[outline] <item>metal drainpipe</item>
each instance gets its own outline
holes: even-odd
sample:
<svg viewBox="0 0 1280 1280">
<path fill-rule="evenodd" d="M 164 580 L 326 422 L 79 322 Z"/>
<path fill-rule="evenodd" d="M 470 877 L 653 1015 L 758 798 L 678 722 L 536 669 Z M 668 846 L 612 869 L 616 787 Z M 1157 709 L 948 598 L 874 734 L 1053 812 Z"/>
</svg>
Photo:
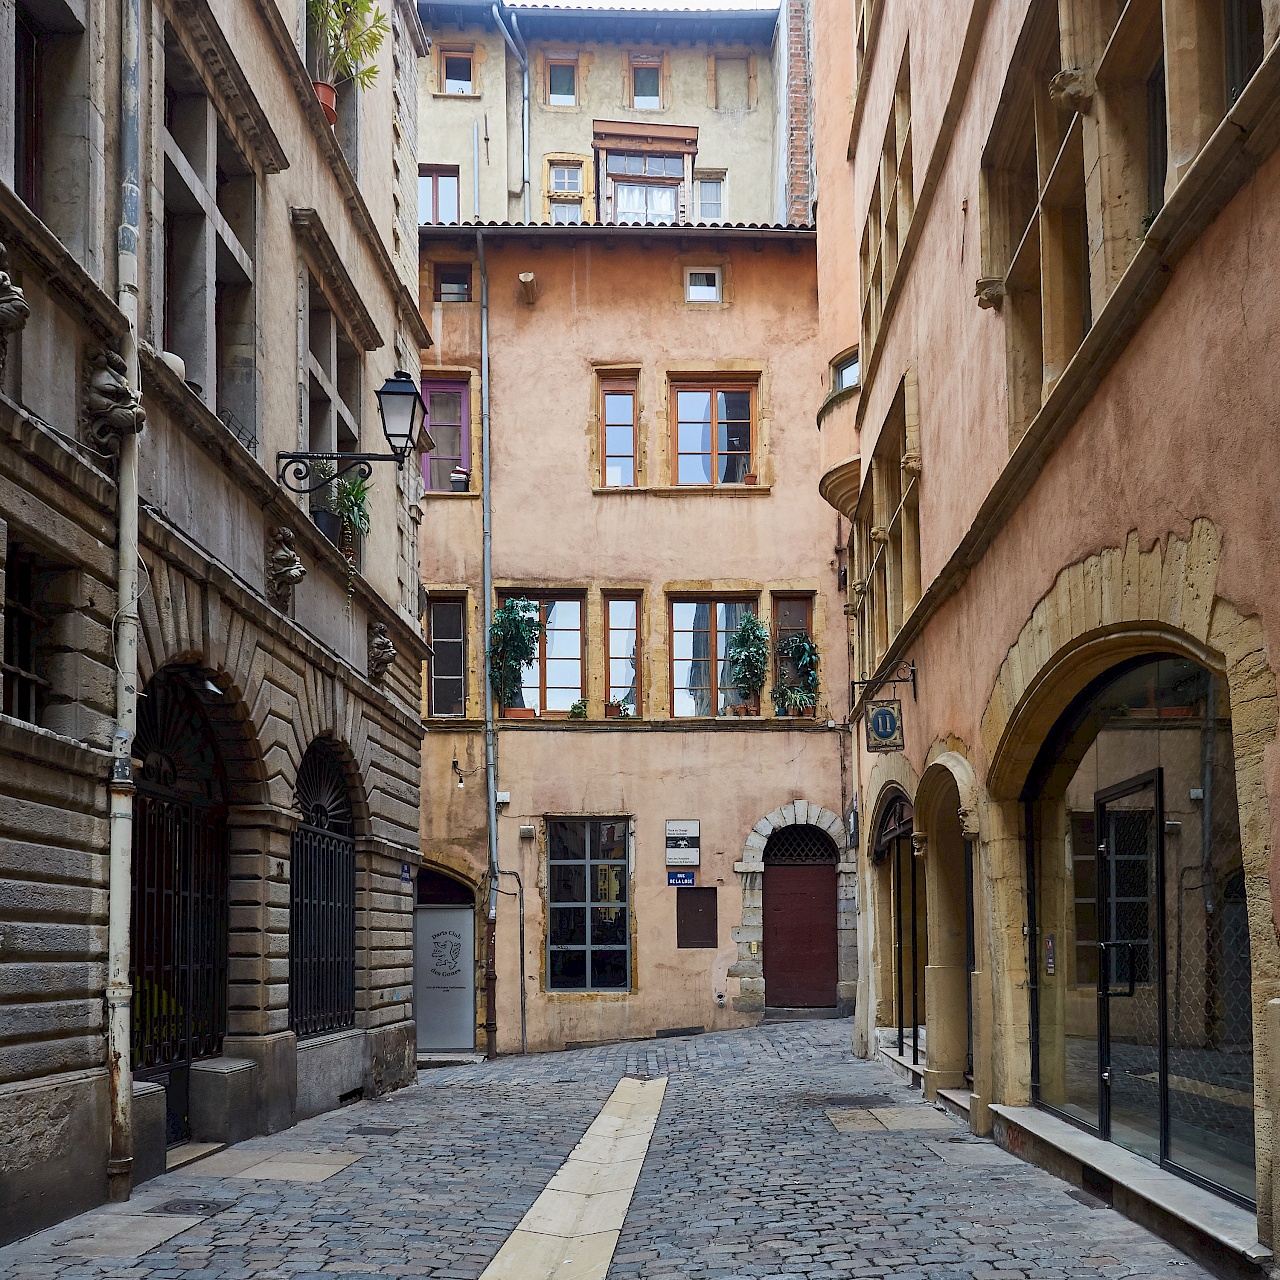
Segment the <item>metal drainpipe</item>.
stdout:
<svg viewBox="0 0 1280 1280">
<path fill-rule="evenodd" d="M 496 753 L 491 652 L 489 638 L 493 617 L 492 529 L 490 421 L 489 306 L 487 268 L 482 231 L 477 227 L 476 237 L 480 274 L 481 301 L 482 494 L 484 635 L 485 655 L 485 685 L 484 690 L 486 791 L 490 888 L 486 935 L 486 1056 L 493 1059 L 497 1053 L 496 985 L 497 981 L 495 948 L 499 874 L 496 790 Z"/>
<path fill-rule="evenodd" d="M 509 31 L 502 19 L 498 4 L 492 4 L 492 13 L 506 43 L 521 66 L 522 74 L 522 199 L 523 219 L 526 224 L 530 221 L 530 87 L 528 54 L 515 14 L 511 14 L 512 31 Z"/>
<path fill-rule="evenodd" d="M 116 722 L 112 738 L 112 761 L 110 777 L 108 958 L 106 990 L 107 1040 L 110 1104 L 109 1196 L 114 1202 L 129 1199 L 133 1158 L 130 1011 L 131 999 L 130 968 L 131 864 L 133 810 L 132 745 L 136 728 L 138 628 L 138 435 L 126 432 L 121 439 L 117 487 L 118 515 L 117 610 L 114 639 L 116 663 Z M 117 241 L 118 304 L 128 323 L 123 352 L 129 385 L 136 395 L 141 391 L 137 352 L 141 129 L 140 106 L 141 21 L 140 0 L 121 0 L 121 126 L 122 212 Z"/>
</svg>

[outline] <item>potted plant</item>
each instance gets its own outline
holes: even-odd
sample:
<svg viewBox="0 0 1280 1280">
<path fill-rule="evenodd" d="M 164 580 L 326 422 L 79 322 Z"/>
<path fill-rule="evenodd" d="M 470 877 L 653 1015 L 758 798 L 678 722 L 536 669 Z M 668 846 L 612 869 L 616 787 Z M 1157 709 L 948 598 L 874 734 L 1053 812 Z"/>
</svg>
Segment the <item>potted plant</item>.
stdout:
<svg viewBox="0 0 1280 1280">
<path fill-rule="evenodd" d="M 332 507 L 333 495 L 329 482 L 333 480 L 334 470 L 332 463 L 327 460 L 321 459 L 313 464 L 313 473 L 316 478 L 324 483 L 310 495 L 310 513 L 312 521 L 327 539 L 336 547 L 340 545 L 342 534 L 342 522 L 340 517 Z"/>
<path fill-rule="evenodd" d="M 795 678 L 779 681 L 770 693 L 778 716 L 812 715 L 817 703 L 819 650 L 807 632 L 792 632 L 776 644 L 775 653 L 779 660 L 786 663 Z"/>
<path fill-rule="evenodd" d="M 621 700 L 611 699 L 605 703 L 605 718 L 631 718 L 633 713 L 627 703 Z"/>
<path fill-rule="evenodd" d="M 536 661 L 539 640 L 544 629 L 537 603 L 523 597 L 506 600 L 494 613 L 489 635 L 489 668 L 493 692 L 506 718 L 534 718 L 536 709 L 513 705 L 521 693 L 523 668 Z"/>
<path fill-rule="evenodd" d="M 588 706 L 586 698 L 580 698 L 573 703 L 569 709 L 566 717 L 571 720 L 587 720 Z"/>
<path fill-rule="evenodd" d="M 368 479 L 355 475 L 344 475 L 335 480 L 330 487 L 331 492 L 330 507 L 341 523 L 340 538 L 337 545 L 347 561 L 348 575 L 347 611 L 350 612 L 354 588 L 357 556 L 361 539 L 368 535 L 370 527 L 368 500 L 373 486 Z"/>
<path fill-rule="evenodd" d="M 749 472 L 743 475 L 743 482 L 744 484 L 753 486 L 758 484 L 758 474 L 754 472 Z"/>
<path fill-rule="evenodd" d="M 309 32 L 313 40 L 314 75 L 313 86 L 325 116 L 331 126 L 337 122 L 337 85 L 350 82 L 367 89 L 375 82 L 378 69 L 373 61 L 390 31 L 387 15 L 375 6 L 374 0 L 306 0 Z"/>
<path fill-rule="evenodd" d="M 744 701 L 744 705 L 732 709 L 735 715 L 758 714 L 759 696 L 767 675 L 769 662 L 769 634 L 754 613 L 747 612 L 728 642 L 727 652 L 731 680 Z"/>
</svg>

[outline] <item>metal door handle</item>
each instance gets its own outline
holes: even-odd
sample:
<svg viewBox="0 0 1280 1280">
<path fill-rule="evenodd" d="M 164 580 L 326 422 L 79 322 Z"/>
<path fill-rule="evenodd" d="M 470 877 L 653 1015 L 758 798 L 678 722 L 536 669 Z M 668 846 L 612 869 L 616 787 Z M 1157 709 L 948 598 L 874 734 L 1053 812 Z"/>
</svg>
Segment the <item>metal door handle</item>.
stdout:
<svg viewBox="0 0 1280 1280">
<path fill-rule="evenodd" d="M 1111 1072 L 1109 1068 L 1102 1070 L 1101 1076 L 1102 1082 L 1109 1084 L 1111 1079 Z"/>
<path fill-rule="evenodd" d="M 1130 941 L 1100 942 L 1099 946 L 1105 981 L 1105 995 L 1126 998 L 1134 997 L 1136 993 L 1136 967 L 1134 963 L 1134 943 Z M 1111 988 L 1111 970 L 1107 955 L 1108 949 L 1126 947 L 1129 961 L 1128 991 L 1116 991 Z"/>
</svg>

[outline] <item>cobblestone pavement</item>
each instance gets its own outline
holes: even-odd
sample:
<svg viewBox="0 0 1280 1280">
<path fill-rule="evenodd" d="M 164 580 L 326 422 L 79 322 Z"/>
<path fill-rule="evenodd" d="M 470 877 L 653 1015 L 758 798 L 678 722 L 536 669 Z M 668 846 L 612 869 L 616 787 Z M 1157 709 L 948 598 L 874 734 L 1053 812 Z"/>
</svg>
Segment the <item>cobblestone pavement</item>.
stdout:
<svg viewBox="0 0 1280 1280">
<path fill-rule="evenodd" d="M 0 1251 L 0 1280 L 194 1280 L 434 1277 L 475 1280 L 586 1129 L 621 1076 L 670 1077 L 660 1117 L 609 1273 L 609 1280 L 881 1277 L 903 1280 L 1083 1280 L 1090 1277 L 1200 1280 L 1208 1274 L 1152 1235 L 1065 1184 L 945 1122 L 883 1067 L 851 1058 L 848 1022 L 814 1022 L 586 1050 L 425 1072 L 417 1086 L 378 1101 L 358 1103 L 213 1158 L 227 1168 L 289 1153 L 342 1153 L 360 1158 L 321 1181 L 281 1181 L 212 1175 L 202 1162 L 144 1185 L 129 1204 L 98 1210 Z M 911 1106 L 941 1128 L 836 1130 L 826 1111 Z M 184 1229 L 137 1257 L 77 1257 L 58 1241 L 165 1235 L 175 1224 Z M 205 1217 L 172 1218 L 156 1211 L 164 1204 L 192 1198 L 217 1202 Z"/>
</svg>

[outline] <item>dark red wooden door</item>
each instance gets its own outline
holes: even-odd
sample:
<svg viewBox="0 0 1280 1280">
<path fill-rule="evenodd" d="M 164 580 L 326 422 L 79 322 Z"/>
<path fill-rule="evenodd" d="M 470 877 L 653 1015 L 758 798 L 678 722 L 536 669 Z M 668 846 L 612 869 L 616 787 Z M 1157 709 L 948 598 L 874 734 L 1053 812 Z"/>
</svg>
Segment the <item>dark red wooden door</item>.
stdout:
<svg viewBox="0 0 1280 1280">
<path fill-rule="evenodd" d="M 771 1007 L 832 1007 L 836 1005 L 837 953 L 836 866 L 832 863 L 786 864 L 765 864 L 763 892 L 763 937 L 766 1004 Z"/>
</svg>

